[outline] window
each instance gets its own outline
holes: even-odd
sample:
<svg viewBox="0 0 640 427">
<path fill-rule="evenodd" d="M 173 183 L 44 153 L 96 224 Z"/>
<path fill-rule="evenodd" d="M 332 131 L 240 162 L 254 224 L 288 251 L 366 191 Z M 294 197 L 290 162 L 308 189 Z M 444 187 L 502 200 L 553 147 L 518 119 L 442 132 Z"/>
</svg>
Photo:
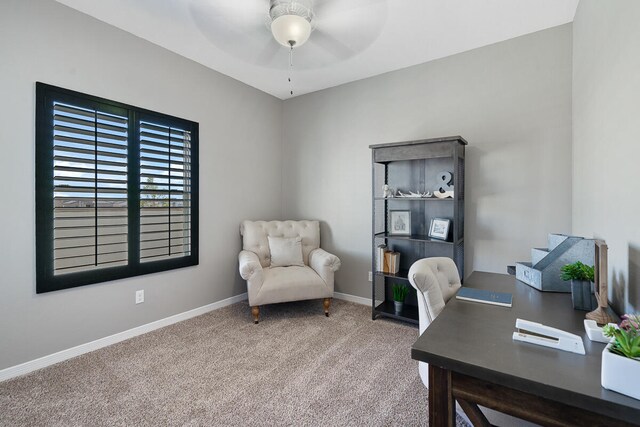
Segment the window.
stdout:
<svg viewBox="0 0 640 427">
<path fill-rule="evenodd" d="M 194 265 L 198 265 L 198 124 L 193 122 L 44 84 L 36 83 L 36 244 L 37 292 L 40 293 Z"/>
</svg>

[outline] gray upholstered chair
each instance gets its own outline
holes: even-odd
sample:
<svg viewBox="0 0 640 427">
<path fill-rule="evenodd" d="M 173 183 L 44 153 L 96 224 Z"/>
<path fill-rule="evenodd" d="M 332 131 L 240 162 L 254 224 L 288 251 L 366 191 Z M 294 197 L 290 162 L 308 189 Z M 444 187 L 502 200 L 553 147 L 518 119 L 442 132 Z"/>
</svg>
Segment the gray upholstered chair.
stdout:
<svg viewBox="0 0 640 427">
<path fill-rule="evenodd" d="M 259 321 L 260 305 L 300 300 L 323 299 L 325 315 L 329 316 L 329 309 L 334 290 L 334 274 L 341 265 L 339 258 L 320 248 L 320 238 L 319 221 L 243 221 L 240 230 L 243 240 L 243 249 L 239 255 L 239 268 L 242 278 L 247 281 L 248 297 L 255 323 Z M 290 247 L 302 247 L 299 260 L 282 264 L 280 255 L 274 253 L 280 260 L 273 259 L 270 247 L 277 241 Z"/>
<path fill-rule="evenodd" d="M 455 295 L 461 286 L 461 282 L 457 267 L 452 259 L 444 257 L 435 257 L 417 260 L 410 268 L 408 275 L 410 283 L 417 291 L 419 322 L 419 330 L 421 335 L 445 307 L 445 303 Z M 428 363 L 419 362 L 419 374 L 424 384 L 428 389 Z"/>
</svg>

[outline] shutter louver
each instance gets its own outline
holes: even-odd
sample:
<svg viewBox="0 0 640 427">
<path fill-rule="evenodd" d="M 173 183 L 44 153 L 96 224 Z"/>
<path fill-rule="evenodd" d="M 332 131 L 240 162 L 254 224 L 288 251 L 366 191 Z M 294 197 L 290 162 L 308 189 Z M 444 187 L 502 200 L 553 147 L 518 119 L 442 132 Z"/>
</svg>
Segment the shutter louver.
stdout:
<svg viewBox="0 0 640 427">
<path fill-rule="evenodd" d="M 53 108 L 53 130 L 54 266 L 54 275 L 58 275 L 107 267 L 128 265 L 128 209 L 127 200 L 128 118 L 91 109 L 55 102 Z"/>
<path fill-rule="evenodd" d="M 191 133 L 184 130 L 141 121 L 140 126 L 140 262 L 145 263 L 164 259 L 191 256 Z"/>
</svg>

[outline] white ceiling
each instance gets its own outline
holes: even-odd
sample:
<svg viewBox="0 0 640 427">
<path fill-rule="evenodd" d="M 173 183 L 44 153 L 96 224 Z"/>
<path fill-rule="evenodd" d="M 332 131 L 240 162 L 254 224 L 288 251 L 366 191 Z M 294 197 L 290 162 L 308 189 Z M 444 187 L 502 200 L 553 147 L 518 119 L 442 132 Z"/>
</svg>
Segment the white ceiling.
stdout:
<svg viewBox="0 0 640 427">
<path fill-rule="evenodd" d="M 292 82 L 295 96 L 418 64 L 570 22 L 574 16 L 579 0 L 315 0 L 316 28 L 307 43 L 294 51 Z M 279 45 L 273 39 L 267 26 L 269 0 L 56 0 L 62 3 L 282 99 L 289 98 L 288 67 L 288 49 Z"/>
</svg>

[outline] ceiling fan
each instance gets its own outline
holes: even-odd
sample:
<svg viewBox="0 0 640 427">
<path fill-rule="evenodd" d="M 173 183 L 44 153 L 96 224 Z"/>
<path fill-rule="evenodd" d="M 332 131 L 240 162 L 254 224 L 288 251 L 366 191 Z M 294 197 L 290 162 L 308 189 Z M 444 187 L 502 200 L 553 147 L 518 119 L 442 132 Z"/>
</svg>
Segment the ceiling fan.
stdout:
<svg viewBox="0 0 640 427">
<path fill-rule="evenodd" d="M 276 41 L 282 45 L 291 49 L 303 45 L 308 39 L 315 23 L 311 0 L 270 0 L 269 11 L 269 16 L 271 20 L 270 28 Z"/>
<path fill-rule="evenodd" d="M 193 22 L 210 42 L 227 53 L 248 63 L 269 68 L 284 68 L 288 66 L 286 59 L 292 46 L 296 51 L 298 69 L 313 69 L 349 59 L 366 49 L 379 35 L 386 20 L 387 0 L 190 0 L 189 7 Z M 304 49 L 298 49 L 304 44 Z"/>
</svg>

